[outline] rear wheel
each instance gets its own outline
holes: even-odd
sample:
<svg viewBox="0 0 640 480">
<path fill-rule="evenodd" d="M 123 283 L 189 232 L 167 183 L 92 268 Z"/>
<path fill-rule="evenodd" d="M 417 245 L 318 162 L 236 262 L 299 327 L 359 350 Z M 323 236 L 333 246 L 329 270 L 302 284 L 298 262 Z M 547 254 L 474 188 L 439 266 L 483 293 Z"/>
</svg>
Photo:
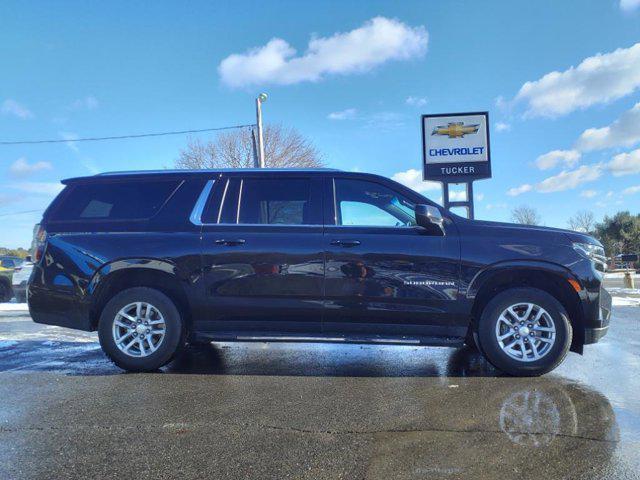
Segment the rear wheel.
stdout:
<svg viewBox="0 0 640 480">
<path fill-rule="evenodd" d="M 104 352 L 118 367 L 131 371 L 150 371 L 155 370 L 168 363 L 184 344 L 184 326 L 180 313 L 171 299 L 158 290 L 144 287 L 136 287 L 119 292 L 107 304 L 101 314 L 98 331 L 100 343 Z"/>
<path fill-rule="evenodd" d="M 490 362 L 500 370 L 515 376 L 535 376 L 544 374 L 556 368 L 564 359 L 569 350 L 572 337 L 572 329 L 565 308 L 553 297 L 544 291 L 533 288 L 513 288 L 500 293 L 487 304 L 482 313 L 478 326 L 478 337 L 482 351 Z"/>
</svg>

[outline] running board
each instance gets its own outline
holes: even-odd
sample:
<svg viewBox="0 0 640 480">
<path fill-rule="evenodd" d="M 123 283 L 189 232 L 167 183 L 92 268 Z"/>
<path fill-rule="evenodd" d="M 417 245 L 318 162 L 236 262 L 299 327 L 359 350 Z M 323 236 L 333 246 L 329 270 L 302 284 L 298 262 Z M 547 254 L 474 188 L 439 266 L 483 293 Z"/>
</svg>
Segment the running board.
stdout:
<svg viewBox="0 0 640 480">
<path fill-rule="evenodd" d="M 274 334 L 231 334 L 212 332 L 200 332 L 194 336 L 197 341 L 226 341 L 249 342 L 278 342 L 311 343 L 379 344 L 388 345 L 413 345 L 436 346 L 459 346 L 464 343 L 464 339 L 457 337 L 414 337 L 402 336 L 394 337 L 370 335 L 316 335 L 318 336 L 287 334 L 280 335 Z"/>
</svg>

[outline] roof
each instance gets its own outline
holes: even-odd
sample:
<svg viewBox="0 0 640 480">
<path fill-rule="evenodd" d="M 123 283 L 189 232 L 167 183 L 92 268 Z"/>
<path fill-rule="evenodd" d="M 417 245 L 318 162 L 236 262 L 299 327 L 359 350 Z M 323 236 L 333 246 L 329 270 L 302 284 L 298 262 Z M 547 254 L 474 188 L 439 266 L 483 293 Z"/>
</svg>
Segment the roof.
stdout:
<svg viewBox="0 0 640 480">
<path fill-rule="evenodd" d="M 239 169 L 174 169 L 152 170 L 124 171 L 117 171 L 101 173 L 93 176 L 79 177 L 70 178 L 62 180 L 62 184 L 93 181 L 103 178 L 111 177 L 124 178 L 143 176 L 179 177 L 205 175 L 228 173 L 257 173 L 266 174 L 293 173 L 316 174 L 330 172 L 339 172 L 341 170 L 325 168 L 266 168 L 262 169 L 250 168 L 243 168 Z"/>
</svg>

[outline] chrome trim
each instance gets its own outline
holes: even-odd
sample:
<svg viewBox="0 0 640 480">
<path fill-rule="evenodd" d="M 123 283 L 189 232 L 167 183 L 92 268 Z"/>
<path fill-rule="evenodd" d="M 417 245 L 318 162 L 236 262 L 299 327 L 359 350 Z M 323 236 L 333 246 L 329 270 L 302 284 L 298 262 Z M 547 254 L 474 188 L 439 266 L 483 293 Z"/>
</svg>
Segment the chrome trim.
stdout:
<svg viewBox="0 0 640 480">
<path fill-rule="evenodd" d="M 216 224 L 220 224 L 221 215 L 224 205 L 228 188 L 231 179 L 227 179 L 224 190 L 219 207 L 218 215 L 217 219 Z"/>
<path fill-rule="evenodd" d="M 198 198 L 190 216 L 191 223 L 197 226 L 202 226 L 202 216 L 205 206 L 215 182 L 215 180 L 208 180 Z"/>
<path fill-rule="evenodd" d="M 338 226 L 337 219 L 338 219 L 337 212 L 337 208 L 336 191 L 335 178 L 332 178 L 333 194 L 334 214 L 334 225 Z"/>
<path fill-rule="evenodd" d="M 240 208 L 242 199 L 243 185 L 244 179 L 241 179 L 241 181 L 239 189 L 239 194 L 237 204 L 236 223 L 236 224 L 240 224 L 239 220 L 240 212 Z"/>
<path fill-rule="evenodd" d="M 326 342 L 343 342 L 347 340 L 342 337 L 315 337 L 311 336 L 303 337 L 297 337 L 293 336 L 289 337 L 283 336 L 236 336 L 236 339 L 240 341 L 244 340 L 247 341 L 293 341 Z"/>
<path fill-rule="evenodd" d="M 412 344 L 410 345 L 420 344 L 420 339 L 414 339 L 381 338 L 361 337 L 327 337 L 305 336 L 267 336 L 253 335 L 251 336 L 237 336 L 234 338 L 238 341 L 268 341 L 291 342 L 316 342 L 320 343 L 337 342 L 353 343 L 354 342 L 375 343 L 402 344 Z"/>
</svg>

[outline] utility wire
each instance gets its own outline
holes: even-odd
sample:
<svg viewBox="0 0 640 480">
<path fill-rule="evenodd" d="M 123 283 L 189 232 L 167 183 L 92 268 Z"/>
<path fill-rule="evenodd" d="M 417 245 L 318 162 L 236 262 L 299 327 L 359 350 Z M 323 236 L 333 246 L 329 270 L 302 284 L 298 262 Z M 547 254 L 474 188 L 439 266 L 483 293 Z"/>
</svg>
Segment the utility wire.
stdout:
<svg viewBox="0 0 640 480">
<path fill-rule="evenodd" d="M 0 213 L 0 217 L 10 216 L 24 214 L 40 212 L 44 211 L 41 209 L 37 209 L 39 210 L 32 210 L 15 212 L 7 213 Z"/>
<path fill-rule="evenodd" d="M 175 131 L 127 135 L 117 136 L 95 137 L 60 139 L 35 140 L 19 141 L 0 141 L 0 145 L 14 145 L 37 144 L 65 143 L 91 141 L 97 141 L 112 140 L 136 138 L 153 137 L 172 135 L 176 135 L 226 130 L 252 127 L 256 124 L 246 124 L 240 125 L 192 130 Z"/>
</svg>

